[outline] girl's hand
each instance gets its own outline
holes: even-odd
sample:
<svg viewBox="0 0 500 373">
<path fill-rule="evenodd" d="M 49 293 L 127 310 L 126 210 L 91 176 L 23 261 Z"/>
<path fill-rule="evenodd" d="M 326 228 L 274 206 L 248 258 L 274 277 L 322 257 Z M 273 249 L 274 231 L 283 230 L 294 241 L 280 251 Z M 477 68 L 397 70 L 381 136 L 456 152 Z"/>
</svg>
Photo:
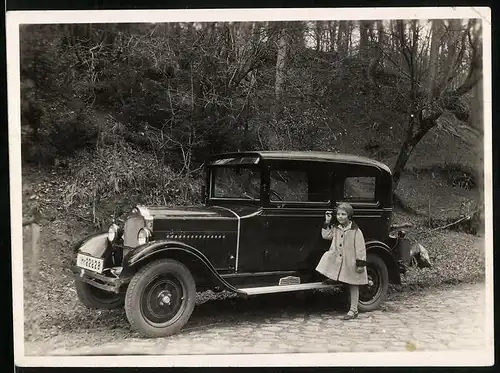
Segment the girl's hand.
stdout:
<svg viewBox="0 0 500 373">
<path fill-rule="evenodd" d="M 358 267 L 360 266 L 356 267 L 356 272 L 358 273 L 362 273 L 364 269 L 364 267 Z"/>
<path fill-rule="evenodd" d="M 332 211 L 326 211 L 325 214 L 325 222 L 326 224 L 330 224 L 332 219 Z"/>
</svg>

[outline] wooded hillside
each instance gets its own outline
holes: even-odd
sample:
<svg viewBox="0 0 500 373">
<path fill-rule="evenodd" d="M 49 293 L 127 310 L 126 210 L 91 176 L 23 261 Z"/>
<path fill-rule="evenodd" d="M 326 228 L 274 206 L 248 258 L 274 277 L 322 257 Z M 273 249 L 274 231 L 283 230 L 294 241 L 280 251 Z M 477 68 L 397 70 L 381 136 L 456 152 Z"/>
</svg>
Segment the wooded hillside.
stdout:
<svg viewBox="0 0 500 373">
<path fill-rule="evenodd" d="M 439 160 L 443 149 L 457 149 L 451 159 L 460 164 L 466 157 L 472 170 L 482 161 L 482 48 L 481 23 L 477 20 L 453 20 L 393 21 L 249 22 L 241 23 L 88 24 L 26 25 L 21 27 L 21 57 L 23 156 L 26 165 L 67 167 L 73 175 L 63 193 L 65 206 L 79 204 L 95 206 L 108 197 L 126 191 L 154 203 L 193 200 L 198 192 L 198 169 L 207 155 L 218 152 L 253 149 L 286 149 L 338 151 L 365 155 L 387 162 L 393 169 L 396 190 L 402 173 L 419 141 L 428 142 L 419 158 Z M 481 186 L 480 173 L 468 176 Z"/>
</svg>

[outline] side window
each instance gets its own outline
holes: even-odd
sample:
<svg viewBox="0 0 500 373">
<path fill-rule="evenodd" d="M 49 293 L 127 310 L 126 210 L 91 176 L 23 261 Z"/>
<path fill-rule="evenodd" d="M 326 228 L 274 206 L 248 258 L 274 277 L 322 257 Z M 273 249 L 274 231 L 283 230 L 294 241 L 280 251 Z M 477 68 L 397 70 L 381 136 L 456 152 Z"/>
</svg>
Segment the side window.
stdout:
<svg viewBox="0 0 500 373">
<path fill-rule="evenodd" d="M 344 184 L 343 196 L 346 201 L 375 201 L 376 177 L 346 177 Z"/>
<path fill-rule="evenodd" d="M 272 170 L 270 174 L 270 201 L 275 202 L 283 201 L 298 202 L 308 202 L 307 191 L 307 175 L 305 171 L 283 170 Z"/>
<path fill-rule="evenodd" d="M 283 201 L 288 202 L 296 202 L 300 203 L 315 202 L 329 202 L 328 187 L 328 179 L 324 178 L 321 186 L 314 177 L 309 177 L 308 172 L 301 170 L 271 170 L 270 175 L 270 191 L 269 198 L 271 202 L 279 202 Z"/>
</svg>

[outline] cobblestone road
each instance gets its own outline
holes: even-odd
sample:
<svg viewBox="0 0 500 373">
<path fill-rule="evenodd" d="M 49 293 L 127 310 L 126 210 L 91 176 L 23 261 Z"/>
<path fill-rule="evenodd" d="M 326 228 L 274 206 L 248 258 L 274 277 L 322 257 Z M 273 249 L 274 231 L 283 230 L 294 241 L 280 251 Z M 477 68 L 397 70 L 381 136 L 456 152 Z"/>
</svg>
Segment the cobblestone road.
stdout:
<svg viewBox="0 0 500 373">
<path fill-rule="evenodd" d="M 62 355 L 85 354 L 99 355 L 116 354 L 205 354 L 248 353 L 271 353 L 377 351 L 420 351 L 431 350 L 435 351 L 461 349 L 485 349 L 484 301 L 485 293 L 483 284 L 475 284 L 425 292 L 411 296 L 402 296 L 392 301 L 387 301 L 382 309 L 374 312 L 361 314 L 357 320 L 342 321 L 344 310 L 322 310 L 300 315 L 283 312 L 255 320 L 242 320 L 190 330 L 168 338 L 156 339 L 132 338 L 98 346 L 82 346 L 70 350 L 46 340 L 42 351 L 40 346 L 26 343 L 26 354 Z"/>
</svg>

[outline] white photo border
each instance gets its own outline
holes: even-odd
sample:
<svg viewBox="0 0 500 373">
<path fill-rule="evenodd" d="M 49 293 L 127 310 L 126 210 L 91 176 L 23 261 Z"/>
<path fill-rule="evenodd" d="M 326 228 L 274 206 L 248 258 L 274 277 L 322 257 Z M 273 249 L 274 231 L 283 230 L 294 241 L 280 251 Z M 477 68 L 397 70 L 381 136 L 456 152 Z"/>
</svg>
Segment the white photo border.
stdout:
<svg viewBox="0 0 500 373">
<path fill-rule="evenodd" d="M 491 366 L 494 362 L 494 347 L 492 343 L 494 330 L 493 297 L 493 264 L 492 109 L 491 70 L 491 9 L 486 7 L 392 7 L 368 8 L 281 8 L 259 9 L 155 10 L 101 10 L 79 11 L 7 11 L 6 16 L 8 111 L 11 226 L 11 248 L 22 248 L 22 210 L 20 92 L 20 49 L 19 26 L 23 24 L 88 23 L 146 23 L 169 22 L 252 21 L 300 21 L 327 20 L 430 19 L 475 18 L 481 19 L 483 28 L 484 146 L 485 246 L 485 263 L 486 267 L 485 290 L 486 298 L 485 341 L 488 348 L 482 352 L 469 353 L 465 351 L 447 352 L 341 353 L 267 354 L 202 355 L 124 356 L 120 358 L 113 356 L 26 356 L 24 349 L 23 260 L 22 250 L 12 250 L 12 289 L 13 303 L 14 361 L 17 366 L 64 367 L 127 367 L 131 366 L 162 367 L 261 366 L 426 366 Z"/>
</svg>

